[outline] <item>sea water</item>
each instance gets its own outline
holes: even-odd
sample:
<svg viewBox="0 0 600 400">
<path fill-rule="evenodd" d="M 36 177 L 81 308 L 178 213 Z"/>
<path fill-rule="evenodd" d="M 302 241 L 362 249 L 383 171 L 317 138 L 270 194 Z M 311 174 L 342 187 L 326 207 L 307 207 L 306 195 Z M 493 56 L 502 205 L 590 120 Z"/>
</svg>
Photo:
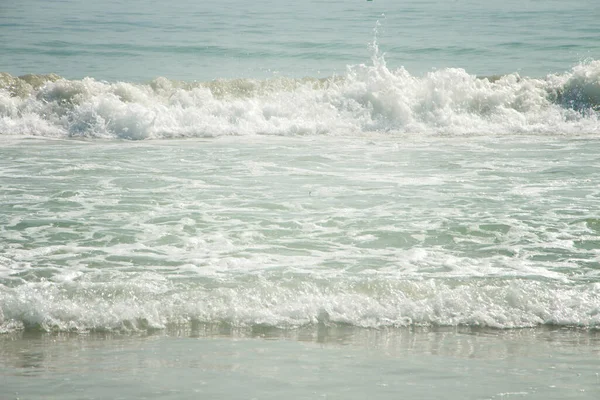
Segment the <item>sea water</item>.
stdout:
<svg viewBox="0 0 600 400">
<path fill-rule="evenodd" d="M 305 398 L 596 399 L 600 394 L 600 63 L 600 8 L 592 1 L 447 2 L 335 1 L 325 2 L 257 1 L 191 2 L 50 2 L 29 0 L 0 7 L 0 154 L 0 398 Z"/>
</svg>

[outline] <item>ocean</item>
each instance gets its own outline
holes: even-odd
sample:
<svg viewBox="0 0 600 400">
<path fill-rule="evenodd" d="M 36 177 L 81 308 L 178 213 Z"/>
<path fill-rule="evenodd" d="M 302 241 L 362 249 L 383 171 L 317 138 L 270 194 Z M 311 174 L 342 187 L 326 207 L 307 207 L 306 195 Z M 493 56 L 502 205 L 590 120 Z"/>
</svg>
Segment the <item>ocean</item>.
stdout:
<svg viewBox="0 0 600 400">
<path fill-rule="evenodd" d="M 480 399 L 600 399 L 600 27 L 597 0 L 443 1 L 247 1 L 195 2 L 24 0 L 0 4 L 0 399 Z"/>
</svg>

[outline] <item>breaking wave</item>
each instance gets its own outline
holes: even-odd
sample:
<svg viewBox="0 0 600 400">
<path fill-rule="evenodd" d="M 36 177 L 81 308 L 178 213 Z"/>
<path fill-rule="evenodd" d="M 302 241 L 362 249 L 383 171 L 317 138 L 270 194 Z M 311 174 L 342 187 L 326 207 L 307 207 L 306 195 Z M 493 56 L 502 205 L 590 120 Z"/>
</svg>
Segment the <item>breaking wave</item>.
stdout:
<svg viewBox="0 0 600 400">
<path fill-rule="evenodd" d="M 70 80 L 54 75 L 29 75 L 14 77 L 6 73 L 0 73 L 0 134 L 52 137 L 146 139 L 197 137 L 213 137 L 227 135 L 346 135 L 373 132 L 442 134 L 447 135 L 478 134 L 592 134 L 600 131 L 600 61 L 590 61 L 576 66 L 570 71 L 537 79 L 512 74 L 500 76 L 478 77 L 458 68 L 445 68 L 417 77 L 402 68 L 390 70 L 376 48 L 370 64 L 349 66 L 345 74 L 324 79 L 312 78 L 297 79 L 280 77 L 264 80 L 242 79 L 189 82 L 174 81 L 162 77 L 145 84 L 121 82 L 111 83 L 89 78 Z"/>
<path fill-rule="evenodd" d="M 33 282 L 0 291 L 0 333 L 18 330 L 67 331 L 142 331 L 194 324 L 223 325 L 240 328 L 252 328 L 258 326 L 286 329 L 315 326 L 351 326 L 365 328 L 424 326 L 434 327 L 455 326 L 484 327 L 500 329 L 549 326 L 600 328 L 600 285 L 596 283 L 567 286 L 546 281 L 493 279 L 458 281 L 440 279 L 424 280 L 396 280 L 372 278 L 330 281 L 286 279 L 274 281 L 262 278 L 235 286 L 202 287 L 173 282 L 151 272 L 140 275 L 123 276 L 95 282 L 87 275 L 75 280 L 60 282 Z"/>
</svg>

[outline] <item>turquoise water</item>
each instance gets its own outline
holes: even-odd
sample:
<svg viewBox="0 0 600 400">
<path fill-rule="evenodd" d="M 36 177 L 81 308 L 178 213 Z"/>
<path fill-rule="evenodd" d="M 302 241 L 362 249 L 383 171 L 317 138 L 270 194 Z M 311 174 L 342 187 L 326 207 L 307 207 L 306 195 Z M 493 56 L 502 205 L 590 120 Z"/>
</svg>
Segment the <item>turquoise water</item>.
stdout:
<svg viewBox="0 0 600 400">
<path fill-rule="evenodd" d="M 600 11 L 595 0 L 557 1 L 477 1 L 473 0 L 408 2 L 388 0 L 366 1 L 266 1 L 225 0 L 218 3 L 180 0 L 149 5 L 144 1 L 54 1 L 24 0 L 0 4 L 1 52 L 0 70 L 14 75 L 54 73 L 69 79 L 80 79 L 88 75 L 99 80 L 144 82 L 161 76 L 171 79 L 204 81 L 220 78 L 266 78 L 274 75 L 322 77 L 345 73 L 346 66 L 368 62 L 367 44 L 372 41 L 375 22 L 381 20 L 379 40 L 391 67 L 405 66 L 410 73 L 419 75 L 437 68 L 465 68 L 470 74 L 487 75 L 514 73 L 536 77 L 566 71 L 583 60 L 600 58 L 598 18 Z"/>
<path fill-rule="evenodd" d="M 0 224 L 0 398 L 401 398 L 496 399 L 515 396 L 531 399 L 599 398 L 598 330 L 600 326 L 600 74 L 599 9 L 593 1 L 421 2 L 364 1 L 306 2 L 275 1 L 202 3 L 181 0 L 150 5 L 142 1 L 96 3 L 66 0 L 0 3 Z"/>
</svg>

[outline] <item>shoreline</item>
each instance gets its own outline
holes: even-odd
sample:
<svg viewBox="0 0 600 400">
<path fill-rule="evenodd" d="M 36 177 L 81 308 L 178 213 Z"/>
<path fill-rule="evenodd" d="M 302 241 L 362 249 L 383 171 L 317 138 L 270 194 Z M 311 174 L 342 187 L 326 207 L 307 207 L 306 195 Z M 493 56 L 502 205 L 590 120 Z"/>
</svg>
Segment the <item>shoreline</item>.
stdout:
<svg viewBox="0 0 600 400">
<path fill-rule="evenodd" d="M 381 330 L 345 329 L 337 330 L 323 330 L 304 335 L 299 331 L 259 336 L 232 333 L 225 335 L 203 331 L 194 336 L 177 332 L 145 335 L 103 334 L 46 334 L 35 332 L 0 336 L 0 374 L 5 398 L 41 399 L 151 398 L 170 399 L 224 398 L 229 399 L 276 399 L 284 396 L 290 399 L 328 398 L 363 399 L 369 396 L 380 399 L 396 399 L 399 395 L 422 399 L 503 399 L 507 397 L 534 399 L 595 399 L 600 389 L 600 331 L 555 329 L 497 330 L 447 330 L 391 329 Z"/>
</svg>

